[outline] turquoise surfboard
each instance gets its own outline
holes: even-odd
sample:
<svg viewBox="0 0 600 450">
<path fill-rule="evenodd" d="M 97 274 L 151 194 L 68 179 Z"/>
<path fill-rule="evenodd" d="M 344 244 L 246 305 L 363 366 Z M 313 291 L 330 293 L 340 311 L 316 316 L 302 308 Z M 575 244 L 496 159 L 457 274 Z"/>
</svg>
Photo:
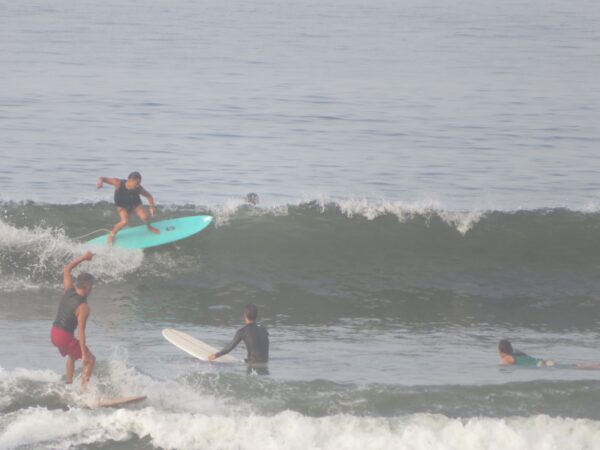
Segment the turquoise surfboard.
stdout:
<svg viewBox="0 0 600 450">
<path fill-rule="evenodd" d="M 191 236 L 203 230 L 212 222 L 213 218 L 209 216 L 198 215 L 200 216 L 190 216 L 174 219 L 164 220 L 150 223 L 160 230 L 160 234 L 155 234 L 148 230 L 146 225 L 137 226 L 123 229 L 118 232 L 113 243 L 115 247 L 127 249 L 142 249 L 154 247 L 174 242 Z M 89 241 L 90 245 L 107 245 L 108 234 L 106 234 Z"/>
</svg>

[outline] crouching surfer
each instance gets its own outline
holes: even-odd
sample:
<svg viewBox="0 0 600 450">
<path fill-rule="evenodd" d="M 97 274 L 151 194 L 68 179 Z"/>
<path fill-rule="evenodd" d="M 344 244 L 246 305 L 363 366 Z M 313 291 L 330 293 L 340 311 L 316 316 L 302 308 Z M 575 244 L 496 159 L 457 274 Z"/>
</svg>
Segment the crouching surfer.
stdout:
<svg viewBox="0 0 600 450">
<path fill-rule="evenodd" d="M 155 209 L 155 204 L 152 195 L 141 186 L 142 175 L 138 172 L 131 172 L 126 180 L 115 178 L 99 177 L 96 188 L 101 189 L 105 183 L 115 186 L 114 200 L 120 217 L 120 221 L 113 228 L 108 237 L 108 244 L 112 245 L 116 235 L 120 230 L 128 224 L 131 213 L 134 212 L 152 233 L 159 234 L 160 230 L 152 226 L 149 221 L 148 214 L 142 203 L 140 196 L 144 197 L 148 200 L 150 216 L 154 217 Z"/>
</svg>

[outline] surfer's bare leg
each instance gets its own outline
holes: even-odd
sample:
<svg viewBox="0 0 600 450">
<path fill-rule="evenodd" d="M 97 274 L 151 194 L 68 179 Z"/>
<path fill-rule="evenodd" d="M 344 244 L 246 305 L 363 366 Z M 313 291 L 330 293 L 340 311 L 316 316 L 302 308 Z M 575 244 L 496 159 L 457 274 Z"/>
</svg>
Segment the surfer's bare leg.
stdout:
<svg viewBox="0 0 600 450">
<path fill-rule="evenodd" d="M 83 362 L 82 380 L 81 384 L 83 389 L 85 388 L 91 377 L 93 369 L 95 365 L 96 359 L 94 355 L 88 349 L 88 353 L 86 358 Z"/>
<path fill-rule="evenodd" d="M 121 221 L 115 225 L 109 235 L 108 240 L 108 245 L 112 245 L 115 237 L 119 230 L 126 226 L 129 220 L 129 213 L 124 208 L 118 207 L 118 211 Z"/>
<path fill-rule="evenodd" d="M 73 380 L 74 369 L 75 363 L 74 359 L 70 356 L 67 356 L 66 365 L 66 382 L 67 384 L 71 384 Z"/>
<path fill-rule="evenodd" d="M 144 222 L 149 230 L 153 233 L 155 234 L 159 234 L 160 230 L 152 226 L 149 221 L 148 215 L 144 206 L 140 205 L 135 210 L 135 212 L 140 219 L 140 220 Z"/>
</svg>

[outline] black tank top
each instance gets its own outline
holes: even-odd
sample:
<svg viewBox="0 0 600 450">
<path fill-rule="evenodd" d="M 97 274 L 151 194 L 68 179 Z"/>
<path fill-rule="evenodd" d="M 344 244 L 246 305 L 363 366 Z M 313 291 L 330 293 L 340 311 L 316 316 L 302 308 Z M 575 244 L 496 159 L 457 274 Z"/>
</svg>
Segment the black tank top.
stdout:
<svg viewBox="0 0 600 450">
<path fill-rule="evenodd" d="M 87 303 L 87 297 L 83 297 L 77 294 L 74 288 L 71 288 L 66 291 L 60 304 L 56 318 L 53 325 L 72 334 L 77 326 L 77 318 L 75 314 L 76 309 L 83 303 Z"/>
<path fill-rule="evenodd" d="M 141 204 L 140 193 L 143 187 L 140 185 L 136 188 L 131 190 L 126 188 L 126 180 L 120 180 L 119 188 L 115 190 L 114 199 L 116 206 L 118 206 L 127 209 L 133 209 Z"/>
</svg>

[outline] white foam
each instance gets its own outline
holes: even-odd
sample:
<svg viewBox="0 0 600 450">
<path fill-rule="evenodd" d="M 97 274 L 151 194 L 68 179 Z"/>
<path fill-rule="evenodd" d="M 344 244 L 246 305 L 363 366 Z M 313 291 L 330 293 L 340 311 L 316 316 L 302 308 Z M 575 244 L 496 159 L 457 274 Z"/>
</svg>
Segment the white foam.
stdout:
<svg viewBox="0 0 600 450">
<path fill-rule="evenodd" d="M 432 219 L 435 215 L 439 216 L 443 221 L 464 235 L 477 223 L 484 217 L 485 213 L 482 211 L 458 212 L 445 210 L 443 206 L 438 202 L 434 200 L 427 200 L 415 202 L 388 201 L 374 202 L 366 200 L 347 199 L 336 202 L 342 212 L 349 217 L 360 216 L 372 220 L 385 215 L 395 215 L 401 223 L 419 216 L 423 217 L 428 221 Z M 322 209 L 326 206 L 323 204 Z"/>
<path fill-rule="evenodd" d="M 20 279 L 13 275 L 9 276 L 0 284 L 0 288 L 11 290 L 22 288 L 31 288 L 38 285 L 32 282 L 32 278 L 54 278 L 58 284 L 61 279 L 62 267 L 70 260 L 82 254 L 91 248 L 86 243 L 76 242 L 68 238 L 62 229 L 39 226 L 31 228 L 23 228 L 12 226 L 0 220 L 0 251 L 18 253 L 26 266 L 20 270 Z M 93 273 L 97 278 L 109 280 L 117 280 L 140 267 L 143 259 L 143 252 L 139 250 L 125 250 L 106 246 L 91 249 L 97 254 L 93 260 L 82 265 L 78 269 Z"/>
<path fill-rule="evenodd" d="M 17 368 L 13 370 L 6 370 L 0 366 L 0 409 L 9 404 L 14 398 L 20 396 L 25 388 L 21 383 L 24 381 L 29 381 L 45 383 L 55 383 L 60 380 L 60 376 L 51 370 L 33 370 L 22 368 Z"/>
<path fill-rule="evenodd" d="M 149 439 L 152 445 L 167 449 L 270 449 L 303 450 L 313 448 L 339 450 L 389 449 L 500 450 L 574 450 L 595 448 L 600 439 L 600 422 L 582 419 L 552 418 L 544 415 L 531 417 L 454 419 L 439 415 L 421 414 L 390 418 L 337 415 L 313 419 L 288 410 L 271 416 L 253 415 L 169 412 L 151 406 L 138 410 L 129 409 L 88 411 L 77 409 L 66 411 L 50 411 L 43 408 L 33 408 L 5 415 L 0 436 L 0 447 L 32 446 L 38 448 L 65 448 L 110 440 L 126 441 L 134 435 Z"/>
<path fill-rule="evenodd" d="M 242 199 L 237 198 L 228 200 L 223 205 L 215 205 L 209 209 L 215 218 L 215 226 L 228 225 L 234 217 L 243 207 L 245 215 L 266 216 L 285 216 L 289 214 L 291 208 L 307 205 L 316 205 L 321 213 L 325 213 L 330 206 L 338 207 L 343 214 L 350 218 L 357 216 L 372 220 L 385 215 L 392 215 L 397 217 L 400 222 L 405 222 L 421 216 L 427 221 L 437 216 L 449 226 L 456 229 L 460 233 L 464 235 L 485 216 L 485 212 L 481 210 L 468 211 L 464 212 L 447 210 L 440 202 L 432 199 L 413 202 L 359 199 L 352 198 L 342 199 L 334 199 L 320 195 L 306 196 L 294 204 L 291 204 L 251 207 Z"/>
<path fill-rule="evenodd" d="M 12 370 L 7 370 L 1 367 L 0 368 L 0 383 L 6 384 L 15 382 L 17 380 L 24 380 L 46 382 L 56 382 L 60 380 L 60 375 L 51 370 L 34 370 L 23 368 L 16 368 Z"/>
<path fill-rule="evenodd" d="M 276 216 L 284 216 L 288 214 L 289 210 L 289 205 L 281 205 L 265 207 L 256 207 L 248 204 L 245 199 L 233 198 L 227 200 L 223 205 L 216 205 L 210 208 L 211 213 L 214 217 L 214 223 L 217 227 L 225 225 L 230 223 L 231 219 L 243 209 L 247 216 L 259 216 L 263 215 Z"/>
</svg>

